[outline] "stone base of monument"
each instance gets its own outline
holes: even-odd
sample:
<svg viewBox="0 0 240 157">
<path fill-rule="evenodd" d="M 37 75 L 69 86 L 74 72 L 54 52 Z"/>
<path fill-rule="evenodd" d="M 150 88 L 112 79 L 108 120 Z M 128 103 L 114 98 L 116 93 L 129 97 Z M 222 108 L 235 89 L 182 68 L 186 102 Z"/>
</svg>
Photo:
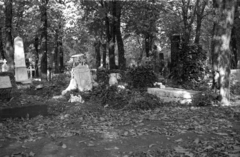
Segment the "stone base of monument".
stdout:
<svg viewBox="0 0 240 157">
<path fill-rule="evenodd" d="M 200 92 L 198 91 L 188 90 L 177 88 L 173 88 L 168 87 L 164 88 L 148 88 L 147 91 L 150 94 L 152 94 L 158 97 L 165 102 L 178 102 L 182 104 L 188 104 L 192 102 L 193 98 L 199 94 Z"/>
<path fill-rule="evenodd" d="M 24 80 L 26 81 L 19 82 L 15 85 L 17 85 L 17 89 L 29 89 L 31 87 L 32 81 L 30 80 Z"/>
<path fill-rule="evenodd" d="M 39 115 L 46 116 L 48 115 L 47 105 L 35 105 L 31 106 L 23 106 L 19 107 L 5 108 L 0 108 L 0 121 L 1 119 L 10 118 L 31 118 L 35 117 Z"/>
</svg>

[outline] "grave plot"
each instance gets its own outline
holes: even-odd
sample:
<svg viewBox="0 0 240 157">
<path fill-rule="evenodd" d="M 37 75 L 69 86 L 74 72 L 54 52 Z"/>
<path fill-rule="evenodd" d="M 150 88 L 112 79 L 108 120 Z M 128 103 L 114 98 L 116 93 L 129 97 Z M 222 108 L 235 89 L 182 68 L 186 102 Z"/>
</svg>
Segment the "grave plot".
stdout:
<svg viewBox="0 0 240 157">
<path fill-rule="evenodd" d="M 200 93 L 199 91 L 188 90 L 177 88 L 172 88 L 169 87 L 165 88 L 148 88 L 147 91 L 150 94 L 152 94 L 158 97 L 165 102 L 180 102 L 182 104 L 186 104 L 191 103 L 193 99 L 196 95 Z"/>
</svg>

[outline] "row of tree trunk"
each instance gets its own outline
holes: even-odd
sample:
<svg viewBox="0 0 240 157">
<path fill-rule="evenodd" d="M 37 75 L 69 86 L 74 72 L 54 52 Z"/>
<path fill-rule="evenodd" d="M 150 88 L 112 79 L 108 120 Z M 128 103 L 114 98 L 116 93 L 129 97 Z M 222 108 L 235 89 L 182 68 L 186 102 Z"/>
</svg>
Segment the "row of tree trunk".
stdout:
<svg viewBox="0 0 240 157">
<path fill-rule="evenodd" d="M 117 68 L 121 69 L 125 69 L 126 65 L 125 57 L 124 56 L 125 52 L 124 49 L 124 45 L 121 32 L 121 11 L 122 5 L 121 7 L 121 2 L 117 1 L 113 1 L 111 2 L 102 2 L 101 4 L 103 8 L 107 8 L 108 10 L 109 11 L 105 13 L 104 25 L 103 26 L 105 29 L 105 39 L 100 39 L 98 40 L 94 43 L 96 55 L 96 67 L 102 66 L 101 65 L 101 59 L 103 62 L 103 67 L 107 68 L 107 60 L 106 62 L 107 57 L 107 53 L 108 51 L 109 64 L 109 68 L 112 69 L 117 69 Z M 116 41 L 117 39 L 118 55 L 118 67 L 116 66 L 115 57 L 115 51 Z M 101 58 L 100 47 L 102 47 L 103 51 L 103 55 Z M 110 18 L 107 13 L 111 13 L 112 17 Z M 106 42 L 100 42 L 102 41 L 108 41 Z"/>
</svg>

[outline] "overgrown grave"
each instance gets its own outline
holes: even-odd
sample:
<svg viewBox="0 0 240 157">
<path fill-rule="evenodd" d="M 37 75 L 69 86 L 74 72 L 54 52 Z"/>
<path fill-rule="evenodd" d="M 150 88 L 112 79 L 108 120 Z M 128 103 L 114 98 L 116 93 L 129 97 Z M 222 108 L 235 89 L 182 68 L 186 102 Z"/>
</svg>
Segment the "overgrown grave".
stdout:
<svg viewBox="0 0 240 157">
<path fill-rule="evenodd" d="M 48 107 L 41 98 L 35 95 L 35 96 L 28 95 L 27 92 L 34 91 L 30 88 L 32 87 L 25 89 L 18 89 L 13 74 L 9 72 L 1 72 L 0 74 L 0 78 L 4 78 L 0 80 L 0 84 L 2 85 L 6 84 L 5 85 L 6 87 L 0 88 L 0 93 L 1 91 L 0 98 L 1 98 L 0 103 L 0 120 L 2 120 L 8 118 L 30 118 L 35 117 L 39 115 L 43 115 L 44 116 L 48 115 Z M 10 85 L 8 80 L 6 80 L 10 77 Z M 5 83 L 1 82 L 4 81 Z M 6 86 L 7 85 L 9 85 L 10 86 Z"/>
</svg>

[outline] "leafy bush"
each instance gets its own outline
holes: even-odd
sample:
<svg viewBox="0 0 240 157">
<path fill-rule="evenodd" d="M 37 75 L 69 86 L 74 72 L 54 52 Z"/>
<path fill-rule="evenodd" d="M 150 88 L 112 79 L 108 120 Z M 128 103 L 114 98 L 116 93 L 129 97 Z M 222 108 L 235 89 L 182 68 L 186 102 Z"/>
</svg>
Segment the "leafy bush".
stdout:
<svg viewBox="0 0 240 157">
<path fill-rule="evenodd" d="M 194 45 L 189 45 L 191 46 L 187 46 L 185 49 L 181 49 L 179 52 L 179 60 L 175 63 L 173 63 L 173 68 L 171 73 L 171 77 L 174 79 L 176 79 L 180 81 L 178 82 L 186 82 L 193 81 L 197 82 L 203 79 L 206 71 L 206 65 L 205 61 L 207 58 L 207 53 L 200 47 L 202 46 Z"/>
<path fill-rule="evenodd" d="M 232 94 L 236 95 L 240 95 L 240 82 L 237 82 L 239 83 L 235 83 L 234 85 L 231 85 L 230 90 Z"/>
<path fill-rule="evenodd" d="M 98 70 L 97 73 L 97 82 L 100 83 L 108 84 L 109 76 L 108 77 L 109 72 L 107 70 L 103 69 L 102 70 Z"/>
<path fill-rule="evenodd" d="M 131 87 L 136 88 L 140 88 L 153 87 L 155 82 L 157 81 L 157 77 L 154 73 L 153 69 L 151 67 L 147 66 L 140 66 L 138 67 L 129 69 L 127 72 L 128 78 L 128 83 Z"/>
</svg>

